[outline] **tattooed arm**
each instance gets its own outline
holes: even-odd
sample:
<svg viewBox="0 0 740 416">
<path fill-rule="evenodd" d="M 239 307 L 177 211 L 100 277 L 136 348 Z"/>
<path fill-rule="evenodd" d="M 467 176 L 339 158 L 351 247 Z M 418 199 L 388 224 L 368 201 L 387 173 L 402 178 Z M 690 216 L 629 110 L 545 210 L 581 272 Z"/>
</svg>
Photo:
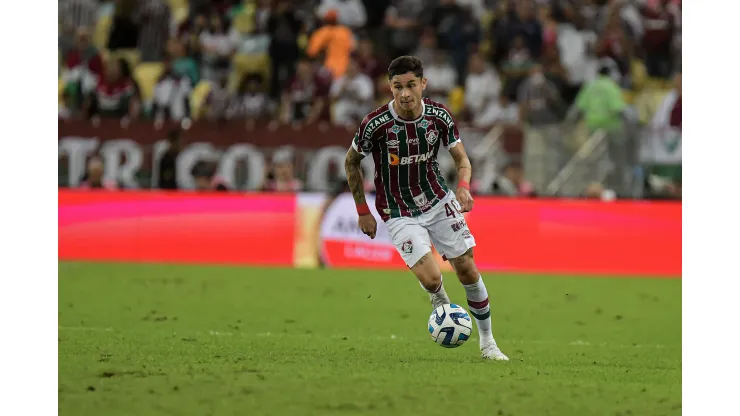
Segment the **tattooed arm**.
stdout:
<svg viewBox="0 0 740 416">
<path fill-rule="evenodd" d="M 360 162 L 365 157 L 350 146 L 345 159 L 345 170 L 349 187 L 351 191 L 356 204 L 359 205 L 366 204 L 361 166 Z"/>
<path fill-rule="evenodd" d="M 458 143 L 457 145 L 449 149 L 449 151 L 455 163 L 457 174 L 458 182 L 463 181 L 469 183 L 471 179 L 472 173 L 472 169 L 471 164 L 466 152 L 462 143 Z"/>
<path fill-rule="evenodd" d="M 456 194 L 457 199 L 461 206 L 462 212 L 467 212 L 473 209 L 473 199 L 470 193 L 470 182 L 472 174 L 472 170 L 470 161 L 461 142 L 457 144 L 449 149 L 455 163 L 457 171 L 458 187 Z"/>
<path fill-rule="evenodd" d="M 353 195 L 359 217 L 358 220 L 358 225 L 362 232 L 374 240 L 377 229 L 377 223 L 366 202 L 363 183 L 362 172 L 360 163 L 364 156 L 351 147 L 348 151 L 345 161 L 345 169 L 349 186 Z"/>
</svg>

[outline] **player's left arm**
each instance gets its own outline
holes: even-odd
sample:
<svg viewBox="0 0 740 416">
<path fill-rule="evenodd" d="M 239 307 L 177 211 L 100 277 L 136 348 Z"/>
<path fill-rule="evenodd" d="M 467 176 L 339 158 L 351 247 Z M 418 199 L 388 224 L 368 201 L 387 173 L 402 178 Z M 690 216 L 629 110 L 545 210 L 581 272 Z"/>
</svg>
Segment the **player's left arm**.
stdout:
<svg viewBox="0 0 740 416">
<path fill-rule="evenodd" d="M 473 199 L 470 193 L 470 182 L 472 175 L 472 166 L 462 143 L 458 141 L 454 146 L 449 148 L 449 151 L 455 163 L 458 182 L 458 187 L 456 193 L 456 197 L 461 206 L 462 212 L 467 212 L 472 210 L 473 206 Z"/>
</svg>

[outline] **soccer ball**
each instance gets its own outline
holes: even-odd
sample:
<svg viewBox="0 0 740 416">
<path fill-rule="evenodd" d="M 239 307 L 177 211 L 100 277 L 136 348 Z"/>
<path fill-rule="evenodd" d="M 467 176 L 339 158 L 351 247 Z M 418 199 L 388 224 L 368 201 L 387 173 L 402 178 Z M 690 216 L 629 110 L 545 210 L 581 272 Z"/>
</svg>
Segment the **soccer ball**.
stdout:
<svg viewBox="0 0 740 416">
<path fill-rule="evenodd" d="M 437 307 L 432 313 L 428 322 L 428 329 L 432 339 L 438 344 L 446 348 L 456 348 L 463 344 L 469 339 L 472 329 L 472 322 L 470 317 L 466 310 L 460 306 L 455 304 L 447 304 Z"/>
</svg>

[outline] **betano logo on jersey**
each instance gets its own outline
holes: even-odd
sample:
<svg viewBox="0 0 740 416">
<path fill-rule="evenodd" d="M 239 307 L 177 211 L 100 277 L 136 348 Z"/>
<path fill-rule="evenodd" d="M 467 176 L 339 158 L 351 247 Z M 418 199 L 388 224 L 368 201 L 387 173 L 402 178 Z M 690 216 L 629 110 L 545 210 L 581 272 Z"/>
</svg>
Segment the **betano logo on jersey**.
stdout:
<svg viewBox="0 0 740 416">
<path fill-rule="evenodd" d="M 418 155 L 413 155 L 406 157 L 400 157 L 397 155 L 389 152 L 389 164 L 393 166 L 402 165 L 407 165 L 420 163 L 425 162 L 434 156 L 434 149 L 426 153 Z"/>
</svg>

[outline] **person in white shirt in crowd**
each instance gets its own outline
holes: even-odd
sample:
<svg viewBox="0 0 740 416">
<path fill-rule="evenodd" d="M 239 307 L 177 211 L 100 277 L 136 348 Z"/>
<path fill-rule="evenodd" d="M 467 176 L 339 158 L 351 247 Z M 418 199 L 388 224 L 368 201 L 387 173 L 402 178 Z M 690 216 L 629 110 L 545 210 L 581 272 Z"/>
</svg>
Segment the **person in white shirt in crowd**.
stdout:
<svg viewBox="0 0 740 416">
<path fill-rule="evenodd" d="M 210 87 L 203 106 L 205 116 L 210 121 L 222 121 L 230 119 L 232 114 L 231 108 L 233 107 L 233 103 L 237 101 L 235 94 L 228 89 L 228 76 L 223 75 L 215 82 L 210 82 Z"/>
<path fill-rule="evenodd" d="M 322 0 L 316 11 L 316 15 L 322 17 L 330 10 L 337 10 L 338 14 L 338 24 L 354 29 L 359 29 L 366 25 L 367 20 L 367 16 L 364 4 L 361 0 Z"/>
<path fill-rule="evenodd" d="M 231 59 L 235 51 L 235 43 L 230 35 L 222 18 L 219 14 L 214 14 L 211 18 L 210 26 L 209 30 L 205 31 L 200 34 L 200 46 L 202 62 L 201 75 L 202 79 L 213 81 L 217 81 L 225 73 L 230 72 Z"/>
<path fill-rule="evenodd" d="M 181 121 L 186 124 L 190 124 L 190 104 L 189 97 L 192 90 L 192 84 L 188 76 L 179 74 L 172 70 L 171 64 L 168 63 L 165 71 L 156 85 L 154 90 L 153 105 L 152 112 L 154 116 L 156 128 L 161 128 L 165 120 L 169 119 L 177 121 Z"/>
<path fill-rule="evenodd" d="M 335 104 L 333 118 L 335 124 L 349 127 L 353 127 L 362 120 L 362 118 L 374 108 L 374 84 L 371 78 L 360 71 L 356 59 L 351 59 L 345 74 L 334 81 L 331 86 L 330 95 Z"/>
<path fill-rule="evenodd" d="M 424 74 L 427 79 L 427 88 L 424 94 L 433 100 L 448 105 L 448 98 L 451 91 L 456 87 L 456 83 L 458 76 L 457 72 L 447 54 L 444 50 L 437 50 L 433 53 L 431 61 L 424 63 Z"/>
<path fill-rule="evenodd" d="M 489 127 L 501 121 L 510 122 L 516 119 L 516 111 L 501 96 L 502 85 L 498 75 L 493 67 L 487 67 L 483 57 L 477 53 L 470 56 L 469 65 L 469 71 L 465 83 L 465 103 L 466 109 L 471 117 L 473 125 L 477 127 Z"/>
<path fill-rule="evenodd" d="M 246 122 L 246 128 L 250 130 L 254 128 L 256 121 L 268 115 L 268 96 L 265 91 L 264 80 L 261 74 L 257 73 L 250 73 L 245 75 L 244 79 L 240 86 L 238 95 L 229 108 L 228 113 L 229 117 L 244 119 Z"/>
</svg>

